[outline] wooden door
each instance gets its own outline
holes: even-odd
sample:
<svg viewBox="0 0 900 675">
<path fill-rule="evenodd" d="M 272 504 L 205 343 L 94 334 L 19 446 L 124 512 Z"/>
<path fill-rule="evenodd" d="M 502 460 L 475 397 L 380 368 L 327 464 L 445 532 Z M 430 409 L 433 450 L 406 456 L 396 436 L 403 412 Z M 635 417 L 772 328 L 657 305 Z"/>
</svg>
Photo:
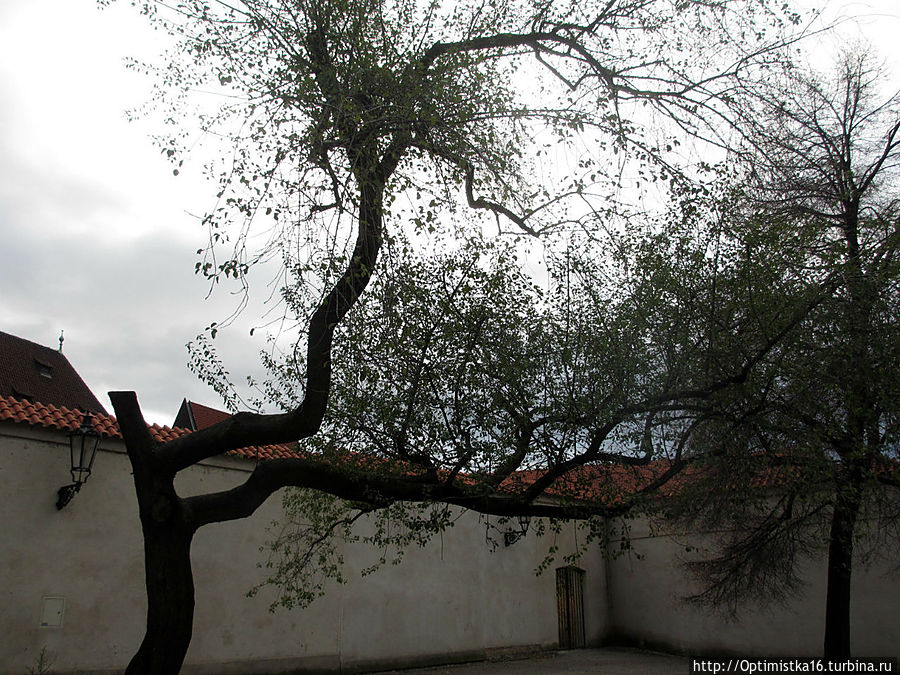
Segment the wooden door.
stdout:
<svg viewBox="0 0 900 675">
<path fill-rule="evenodd" d="M 568 649 L 583 648 L 585 644 L 584 615 L 583 600 L 584 570 L 570 566 L 556 569 L 558 618 L 559 622 L 559 645 L 561 649 Z"/>
</svg>

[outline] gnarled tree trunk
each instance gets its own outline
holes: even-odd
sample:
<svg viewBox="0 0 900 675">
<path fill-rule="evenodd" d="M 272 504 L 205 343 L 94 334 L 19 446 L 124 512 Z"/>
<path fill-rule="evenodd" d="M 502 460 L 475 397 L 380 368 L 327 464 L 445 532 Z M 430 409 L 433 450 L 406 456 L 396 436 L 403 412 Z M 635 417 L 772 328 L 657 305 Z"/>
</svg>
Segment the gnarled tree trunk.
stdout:
<svg viewBox="0 0 900 675">
<path fill-rule="evenodd" d="M 180 671 L 192 636 L 194 589 L 190 555 L 191 540 L 196 529 L 185 503 L 174 491 L 174 473 L 161 462 L 133 392 L 111 392 L 110 397 L 116 412 L 132 468 L 144 540 L 145 569 L 148 604 L 146 631 L 142 644 L 126 669 L 127 675 L 172 675 Z"/>
<path fill-rule="evenodd" d="M 126 669 L 126 675 L 170 675 L 179 672 L 191 641 L 194 606 L 194 589 L 190 557 L 190 548 L 193 532 L 175 517 L 159 522 L 143 522 L 145 549 L 145 566 L 148 607 L 146 633 L 139 649 Z"/>
</svg>

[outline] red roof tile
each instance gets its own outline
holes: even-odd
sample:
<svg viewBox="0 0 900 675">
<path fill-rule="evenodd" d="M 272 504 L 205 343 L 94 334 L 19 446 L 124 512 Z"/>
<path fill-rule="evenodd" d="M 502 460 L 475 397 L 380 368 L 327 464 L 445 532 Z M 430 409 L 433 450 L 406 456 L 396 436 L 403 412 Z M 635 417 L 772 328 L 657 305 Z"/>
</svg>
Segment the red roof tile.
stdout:
<svg viewBox="0 0 900 675">
<path fill-rule="evenodd" d="M 621 464 L 592 464 L 576 467 L 552 483 L 545 492 L 546 495 L 577 500 L 596 501 L 609 505 L 618 504 L 623 498 L 634 494 L 661 477 L 671 466 L 671 462 L 661 458 L 644 465 L 633 466 Z M 524 492 L 545 473 L 545 470 L 522 470 L 512 475 L 501 484 L 501 489 L 515 493 Z M 671 495 L 677 490 L 682 478 L 676 475 L 659 492 L 665 495 Z"/>
<path fill-rule="evenodd" d="M 189 402 L 196 426 L 196 431 L 213 425 L 226 419 L 230 416 L 227 412 L 222 411 L 193 402 Z"/>
<path fill-rule="evenodd" d="M 189 400 L 185 398 L 183 401 L 175 419 L 173 426 L 186 428 L 192 430 L 199 430 L 211 426 L 228 418 L 230 414 L 224 411 L 209 407 Z"/>
<path fill-rule="evenodd" d="M 8 421 L 62 431 L 70 431 L 78 428 L 83 418 L 83 412 L 65 407 L 20 400 L 11 396 L 0 396 L 0 421 Z M 274 459 L 300 456 L 291 444 L 279 444 L 263 446 L 249 446 L 226 454 L 255 459 Z M 114 417 L 104 414 L 93 414 L 93 427 L 104 436 L 112 438 L 122 438 L 117 422 Z M 155 441 L 162 443 L 192 432 L 186 429 L 164 426 L 155 424 L 147 426 Z"/>
<path fill-rule="evenodd" d="M 657 460 L 641 466 L 633 466 L 601 464 L 578 467 L 554 482 L 546 492 L 548 496 L 594 501 L 598 499 L 605 504 L 617 504 L 624 496 L 632 494 L 659 478 L 670 466 L 668 460 Z M 0 396 L 0 420 L 63 431 L 78 429 L 83 418 L 83 412 L 60 406 L 24 401 L 11 396 Z M 292 443 L 262 446 L 251 446 L 227 453 L 233 456 L 263 460 L 303 456 Z M 408 472 L 409 468 L 401 462 L 356 454 L 341 455 L 341 461 L 359 466 L 386 468 Z M 545 472 L 541 470 L 523 470 L 515 473 L 501 484 L 500 489 L 514 493 L 523 491 Z M 771 487 L 790 480 L 790 468 L 762 466 L 754 484 L 758 487 Z M 673 479 L 660 492 L 663 496 L 672 495 L 702 473 L 702 469 L 692 467 Z M 106 414 L 95 414 L 93 418 L 94 428 L 106 437 L 121 438 L 116 419 Z M 162 443 L 192 432 L 188 429 L 155 425 L 147 425 L 155 441 Z M 891 473 L 900 471 L 900 463 L 890 460 L 875 470 Z M 476 481 L 473 475 L 458 475 L 459 480 L 470 483 Z M 727 488 L 727 479 L 718 483 Z"/>
</svg>

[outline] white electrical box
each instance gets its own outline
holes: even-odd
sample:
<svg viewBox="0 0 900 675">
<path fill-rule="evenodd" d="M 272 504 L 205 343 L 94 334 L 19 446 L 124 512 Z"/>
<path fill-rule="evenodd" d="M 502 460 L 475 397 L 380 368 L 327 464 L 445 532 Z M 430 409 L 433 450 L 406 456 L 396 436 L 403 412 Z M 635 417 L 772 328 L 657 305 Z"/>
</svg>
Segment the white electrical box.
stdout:
<svg viewBox="0 0 900 675">
<path fill-rule="evenodd" d="M 42 598 L 40 620 L 40 627 L 57 628 L 62 626 L 65 610 L 65 598 L 60 596 L 46 596 Z"/>
</svg>

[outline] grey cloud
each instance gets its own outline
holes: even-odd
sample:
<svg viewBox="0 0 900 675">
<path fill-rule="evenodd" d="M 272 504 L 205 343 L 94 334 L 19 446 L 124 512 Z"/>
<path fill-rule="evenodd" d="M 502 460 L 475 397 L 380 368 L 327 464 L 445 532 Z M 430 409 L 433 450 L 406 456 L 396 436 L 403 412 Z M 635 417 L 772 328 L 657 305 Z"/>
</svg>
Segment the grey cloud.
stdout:
<svg viewBox="0 0 900 675">
<path fill-rule="evenodd" d="M 9 242 L 0 255 L 0 320 L 5 322 L 0 329 L 54 347 L 61 328 L 66 330 L 65 353 L 105 405 L 108 389 L 136 389 L 149 420 L 170 424 L 183 396 L 214 405 L 219 404 L 216 395 L 194 377 L 186 367 L 187 355 L 184 345 L 212 321 L 221 320 L 233 307 L 234 299 L 223 293 L 205 301 L 206 285 L 193 274 L 193 250 L 182 242 L 146 235 L 127 244 L 104 243 L 102 232 L 90 237 L 62 234 L 50 237 L 36 230 L 9 228 L 0 211 L 0 241 Z M 238 328 L 222 333 L 221 342 L 231 357 L 227 365 L 236 376 L 258 370 L 257 352 L 262 343 L 250 339 L 245 332 Z"/>
</svg>

